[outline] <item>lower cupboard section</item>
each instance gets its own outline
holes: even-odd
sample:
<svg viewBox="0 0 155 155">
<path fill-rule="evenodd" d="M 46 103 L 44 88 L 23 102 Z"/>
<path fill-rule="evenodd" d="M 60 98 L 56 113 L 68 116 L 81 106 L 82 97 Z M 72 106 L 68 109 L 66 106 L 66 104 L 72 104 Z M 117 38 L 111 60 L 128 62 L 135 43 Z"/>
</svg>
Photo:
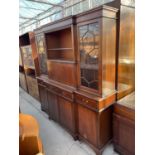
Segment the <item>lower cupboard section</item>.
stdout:
<svg viewBox="0 0 155 155">
<path fill-rule="evenodd" d="M 80 138 L 81 139 L 87 142 L 95 151 L 97 155 L 101 155 L 103 150 L 103 146 L 107 143 L 112 139 L 112 107 L 110 107 L 100 112 L 96 112 L 89 109 L 90 108 L 85 107 L 82 105 L 78 104 L 78 134 Z"/>
<path fill-rule="evenodd" d="M 19 71 L 19 83 L 21 87 L 22 88 L 26 91 L 27 91 L 27 87 L 25 75 L 24 73 L 20 73 Z"/>
<path fill-rule="evenodd" d="M 39 96 L 38 85 L 37 80 L 33 77 L 26 75 L 26 77 L 28 89 L 29 94 L 38 100 L 39 100 Z"/>
<path fill-rule="evenodd" d="M 135 155 L 135 110 L 120 104 L 116 103 L 114 106 L 113 121 L 113 137 L 114 147 L 115 151 L 119 152 L 122 155 Z M 130 99 L 130 104 L 131 102 L 131 97 Z M 127 100 L 125 100 L 126 102 L 127 104 Z"/>
<path fill-rule="evenodd" d="M 48 107 L 47 94 L 46 86 L 42 84 L 38 84 L 39 94 L 41 105 L 41 109 L 47 113 L 48 115 L 49 111 L 48 113 Z"/>
<path fill-rule="evenodd" d="M 75 139 L 76 139 L 75 116 L 75 104 L 73 102 L 69 101 L 58 95 L 53 92 L 52 92 L 48 90 L 47 93 L 48 104 L 49 112 L 49 119 L 51 119 L 59 123 L 69 131 Z"/>
<path fill-rule="evenodd" d="M 48 110 L 49 119 L 51 119 L 63 126 L 72 135 L 75 140 L 79 138 L 81 140 L 87 143 L 95 151 L 97 155 L 101 155 L 105 145 L 112 139 L 112 117 L 113 107 L 111 106 L 101 111 L 93 110 L 90 105 L 90 107 L 87 107 L 89 103 L 93 103 L 98 104 L 98 101 L 94 101 L 92 98 L 88 98 L 88 99 L 84 96 L 82 94 L 80 97 L 74 94 L 74 91 L 68 89 L 64 87 L 57 87 L 54 85 L 48 85 L 44 82 L 40 81 L 38 82 L 41 102 L 42 107 L 47 108 Z M 85 101 L 87 104 L 84 104 Z M 46 105 L 48 102 L 48 106 Z M 87 101 L 89 99 L 88 103 Z"/>
</svg>

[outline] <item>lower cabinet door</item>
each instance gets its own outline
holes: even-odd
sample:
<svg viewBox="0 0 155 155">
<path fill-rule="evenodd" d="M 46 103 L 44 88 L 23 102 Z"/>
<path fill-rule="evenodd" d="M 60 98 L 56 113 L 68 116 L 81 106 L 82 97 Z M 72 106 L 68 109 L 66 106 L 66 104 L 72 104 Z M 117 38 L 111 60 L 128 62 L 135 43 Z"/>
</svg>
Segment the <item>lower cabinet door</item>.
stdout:
<svg viewBox="0 0 155 155">
<path fill-rule="evenodd" d="M 73 105 L 74 107 L 73 103 L 70 102 L 60 97 L 58 98 L 59 106 L 60 118 L 60 122 L 63 126 L 69 130 L 69 131 L 74 132 L 75 128 L 74 123 L 74 109 Z"/>
<path fill-rule="evenodd" d="M 38 86 L 39 90 L 39 93 L 41 105 L 41 109 L 47 113 L 48 115 L 48 107 L 47 94 L 46 87 L 42 85 L 39 84 Z"/>
<path fill-rule="evenodd" d="M 27 90 L 26 79 L 24 74 L 23 73 L 19 73 L 19 77 L 20 85 L 26 92 Z"/>
<path fill-rule="evenodd" d="M 59 122 L 59 107 L 58 102 L 57 95 L 56 95 L 53 93 L 47 90 L 47 96 L 48 104 L 49 114 L 49 118 L 54 120 L 55 121 Z"/>
<path fill-rule="evenodd" d="M 96 146 L 97 144 L 97 114 L 89 109 L 85 107 L 81 106 L 83 105 L 78 104 L 78 129 L 80 136 L 81 136 L 89 142 Z"/>
<path fill-rule="evenodd" d="M 29 94 L 33 97 L 37 99 L 38 100 L 39 100 L 39 96 L 38 85 L 37 80 L 35 78 L 28 75 L 26 75 L 27 82 Z"/>
<path fill-rule="evenodd" d="M 131 120 L 127 118 L 121 116 L 115 113 L 113 115 L 113 129 L 114 137 L 113 135 L 114 146 L 115 150 L 119 152 L 120 154 L 131 155 L 135 155 L 135 125 L 134 121 Z"/>
</svg>

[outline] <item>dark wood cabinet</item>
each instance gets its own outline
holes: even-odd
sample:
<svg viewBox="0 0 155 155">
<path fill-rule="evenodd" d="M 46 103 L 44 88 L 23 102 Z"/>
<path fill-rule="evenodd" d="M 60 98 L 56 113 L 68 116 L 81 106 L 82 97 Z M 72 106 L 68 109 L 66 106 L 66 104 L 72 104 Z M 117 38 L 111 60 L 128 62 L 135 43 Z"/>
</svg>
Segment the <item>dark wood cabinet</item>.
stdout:
<svg viewBox="0 0 155 155">
<path fill-rule="evenodd" d="M 120 17 L 119 36 L 119 45 L 118 64 L 118 73 L 117 71 L 118 77 L 118 88 L 117 99 L 120 99 L 125 96 L 129 94 L 135 90 L 135 13 L 134 0 L 130 0 L 124 1 L 122 0 L 121 2 L 120 13 Z"/>
<path fill-rule="evenodd" d="M 48 101 L 49 113 L 49 118 L 55 120 L 53 121 L 59 122 L 59 106 L 58 99 L 57 95 L 49 90 L 47 92 Z"/>
<path fill-rule="evenodd" d="M 116 81 L 116 49 L 117 27 L 118 9 L 107 6 L 102 6 L 77 15 L 77 26 L 78 48 L 78 61 L 77 65 L 78 77 L 78 88 L 75 94 L 75 101 L 78 105 L 77 115 L 78 119 L 78 132 L 79 138 L 85 141 L 94 149 L 97 154 L 101 154 L 104 147 L 112 138 L 112 109 L 111 105 L 115 102 L 116 96 L 115 79 Z"/>
<path fill-rule="evenodd" d="M 115 150 L 123 155 L 134 155 L 135 153 L 135 111 L 134 107 L 135 103 L 135 97 L 134 92 L 130 94 L 123 98 L 118 101 L 117 102 L 114 106 L 113 123 L 113 128 L 114 138 L 113 136 L 114 146 Z"/>
<path fill-rule="evenodd" d="M 24 89 L 26 92 L 27 90 L 27 84 L 25 76 L 25 74 L 21 72 L 19 72 L 19 83 L 20 87 Z"/>
<path fill-rule="evenodd" d="M 25 91 L 29 91 L 27 89 L 27 83 L 25 75 L 24 66 L 23 61 L 23 57 L 20 47 L 19 48 L 19 86 L 25 90 Z"/>
<path fill-rule="evenodd" d="M 41 104 L 41 109 L 47 113 L 48 114 L 49 113 L 48 108 L 49 110 L 48 106 L 47 93 L 46 86 L 42 83 L 38 82 L 39 95 Z"/>
<path fill-rule="evenodd" d="M 59 104 L 60 120 L 60 124 L 61 124 L 67 129 L 73 133 L 75 132 L 75 115 L 74 117 L 75 113 L 74 108 L 74 104 L 71 102 L 61 97 L 59 97 L 58 100 Z"/>
<path fill-rule="evenodd" d="M 114 11 L 108 10 L 108 6 L 106 9 L 103 9 L 103 14 L 105 13 L 104 11 L 108 12 L 112 14 L 112 17 L 110 17 L 104 18 L 101 12 L 102 8 L 90 12 L 90 16 L 89 18 L 95 14 L 100 13 L 100 15 L 94 19 L 88 19 L 87 20 L 87 15 L 77 17 L 77 21 L 79 21 L 79 24 L 77 25 L 78 29 L 78 33 L 79 47 L 78 45 L 79 53 L 79 64 L 78 62 L 79 70 L 79 88 L 87 91 L 96 93 L 97 95 L 104 96 L 114 93 L 115 93 L 115 66 L 116 44 L 116 12 Z M 86 19 L 81 19 L 85 21 L 82 22 L 80 18 L 84 18 L 85 17 Z"/>
<path fill-rule="evenodd" d="M 32 76 L 26 75 L 26 77 L 28 89 L 29 94 L 38 100 L 39 100 L 39 97 L 38 86 L 36 78 Z"/>
<path fill-rule="evenodd" d="M 65 18 L 58 21 L 53 22 L 42 27 L 36 30 L 35 31 L 36 43 L 38 51 L 40 68 L 40 73 L 38 77 L 37 76 L 39 86 L 41 90 L 39 94 L 44 94 L 41 100 L 43 106 L 45 102 L 45 93 L 47 98 L 49 118 L 59 123 L 63 126 L 72 134 L 75 139 L 77 135 L 76 133 L 75 120 L 75 106 L 73 96 L 73 94 L 77 84 L 76 75 L 76 44 L 75 31 L 76 33 L 75 18 L 71 16 Z M 47 66 L 47 70 L 45 72 L 45 66 Z M 44 89 L 40 87 L 44 84 Z"/>
<path fill-rule="evenodd" d="M 75 119 L 75 106 L 76 106 L 73 101 L 73 89 L 63 84 L 61 84 L 55 81 L 51 81 L 51 80 L 47 78 L 45 81 L 45 78 L 43 83 L 44 83 L 46 90 L 43 91 L 46 92 L 47 97 L 48 109 L 49 119 L 51 119 L 59 123 L 69 131 L 76 140 L 77 137 Z M 42 100 L 42 104 L 44 103 L 45 99 L 45 97 L 43 102 Z M 40 83 L 40 82 L 41 81 L 37 82 Z"/>
<path fill-rule="evenodd" d="M 27 89 L 29 94 L 34 97 L 38 100 L 39 100 L 39 95 L 38 86 L 37 82 L 36 77 L 39 73 L 38 72 L 38 57 L 36 49 L 34 34 L 33 32 L 29 32 L 24 34 L 20 36 L 19 37 L 19 44 L 21 51 L 22 58 L 23 62 L 23 69 L 25 76 L 26 79 L 25 80 L 27 85 Z"/>
</svg>

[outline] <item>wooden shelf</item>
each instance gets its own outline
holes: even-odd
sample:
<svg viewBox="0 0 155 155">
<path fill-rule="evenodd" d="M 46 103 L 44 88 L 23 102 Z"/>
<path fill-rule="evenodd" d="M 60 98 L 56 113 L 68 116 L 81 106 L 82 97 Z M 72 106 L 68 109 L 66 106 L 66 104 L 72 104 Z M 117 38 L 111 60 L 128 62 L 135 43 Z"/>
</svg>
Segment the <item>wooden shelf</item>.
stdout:
<svg viewBox="0 0 155 155">
<path fill-rule="evenodd" d="M 58 59 L 48 59 L 48 61 L 56 62 L 61 63 L 75 63 L 75 61 L 70 60 Z"/>
<path fill-rule="evenodd" d="M 81 63 L 80 65 L 81 69 L 88 69 L 93 70 L 91 69 L 95 70 L 98 70 L 99 67 L 97 63 L 97 65 L 95 64 L 87 64 Z"/>
<path fill-rule="evenodd" d="M 73 48 L 51 48 L 53 49 L 47 49 L 49 50 L 54 51 L 58 51 L 65 50 L 63 51 L 73 50 Z"/>
<path fill-rule="evenodd" d="M 28 69 L 35 70 L 35 67 L 29 66 L 24 66 L 25 69 Z"/>
</svg>

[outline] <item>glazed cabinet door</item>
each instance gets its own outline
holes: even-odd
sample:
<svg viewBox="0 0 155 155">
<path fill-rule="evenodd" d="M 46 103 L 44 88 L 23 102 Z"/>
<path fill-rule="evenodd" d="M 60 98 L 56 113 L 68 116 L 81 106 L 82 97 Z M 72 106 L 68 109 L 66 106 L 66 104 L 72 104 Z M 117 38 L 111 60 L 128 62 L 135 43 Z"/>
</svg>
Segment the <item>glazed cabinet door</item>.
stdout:
<svg viewBox="0 0 155 155">
<path fill-rule="evenodd" d="M 45 34 L 40 34 L 36 36 L 36 43 L 38 52 L 39 66 L 40 70 L 40 74 L 47 74 L 47 64 L 46 60 L 47 62 L 47 57 L 45 48 L 44 35 Z"/>
<path fill-rule="evenodd" d="M 99 62 L 100 38 L 100 24 L 98 20 L 94 20 L 96 21 L 87 22 L 87 24 L 79 24 L 78 27 L 78 40 L 79 58 L 79 74 L 80 72 L 79 79 L 79 84 L 82 89 L 82 87 L 85 89 L 90 89 L 96 92 L 99 90 Z"/>
<path fill-rule="evenodd" d="M 59 110 L 60 114 L 60 123 L 69 130 L 73 132 L 74 132 L 74 117 L 73 113 L 74 115 L 73 107 L 73 103 L 71 103 L 71 102 L 64 99 L 60 97 L 58 99 L 60 111 Z"/>
<path fill-rule="evenodd" d="M 31 45 L 29 45 L 21 47 L 23 58 L 23 62 L 25 67 L 33 68 L 34 70 L 34 62 L 32 56 L 32 50 Z"/>
<path fill-rule="evenodd" d="M 40 99 L 41 105 L 41 109 L 47 113 L 48 115 L 48 107 L 47 94 L 46 87 L 44 85 L 38 84 L 39 92 Z"/>
<path fill-rule="evenodd" d="M 47 90 L 47 97 L 48 103 L 49 115 L 49 119 L 53 119 L 54 121 L 59 122 L 59 107 L 58 102 L 57 95 L 52 92 L 49 90 Z"/>
</svg>

